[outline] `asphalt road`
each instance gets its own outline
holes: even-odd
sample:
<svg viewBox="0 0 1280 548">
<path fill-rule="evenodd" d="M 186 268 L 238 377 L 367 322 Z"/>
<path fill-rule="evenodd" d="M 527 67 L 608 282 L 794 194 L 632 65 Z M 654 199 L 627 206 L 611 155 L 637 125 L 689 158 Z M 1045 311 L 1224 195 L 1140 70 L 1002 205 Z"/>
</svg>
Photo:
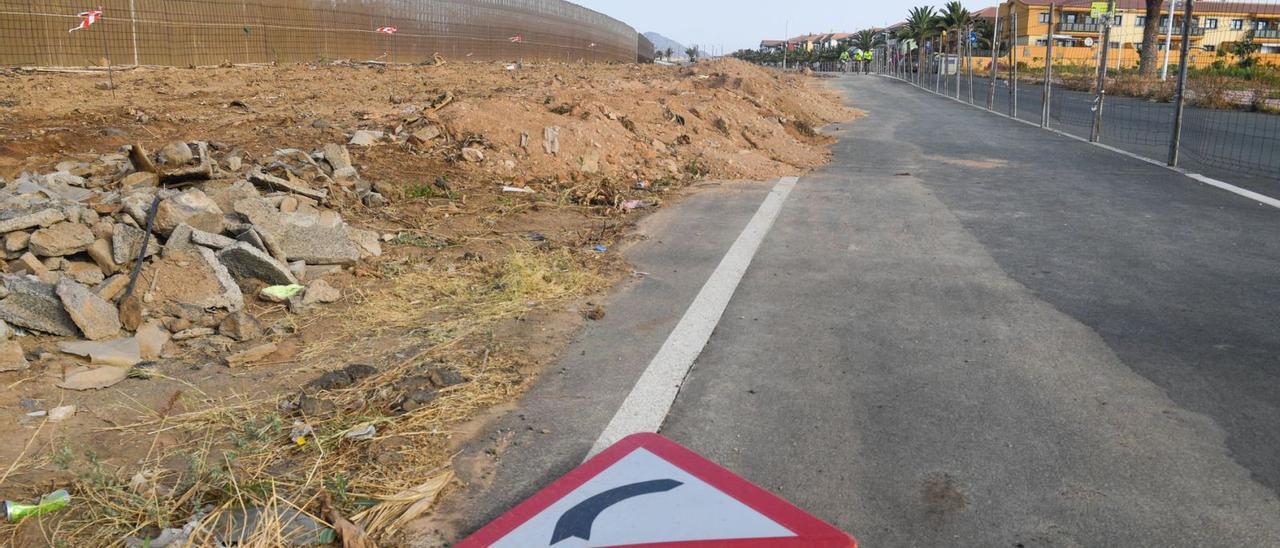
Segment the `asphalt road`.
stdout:
<svg viewBox="0 0 1280 548">
<path fill-rule="evenodd" d="M 674 402 L 661 432 L 857 536 L 864 546 L 1280 546 L 1280 330 L 1280 211 L 1129 158 L 960 105 L 883 78 L 847 76 L 835 82 L 868 116 L 840 129 L 833 163 L 801 180 L 783 207 Z M 460 532 L 472 531 L 578 464 L 770 187 L 736 183 L 708 189 L 648 220 L 627 257 L 648 274 L 610 296 L 608 317 L 585 328 L 557 366 L 459 459 L 470 490 L 452 499 L 446 512 L 461 515 Z"/>
<path fill-rule="evenodd" d="M 1273 114 L 1188 107 L 1185 112 L 1180 166 L 1213 177 L 1269 195 L 1280 195 L 1280 115 Z M 1173 104 L 1112 95 L 1106 98 L 1101 142 L 1160 161 L 1167 160 L 1172 132 Z M 1087 138 L 1092 127 L 1094 94 L 1086 92 L 1073 91 L 1056 84 L 1051 95 L 1050 127 Z M 1040 124 L 1043 102 L 1043 85 L 1019 82 L 1017 118 Z M 1004 80 L 999 80 L 996 87 L 995 110 L 1007 114 L 1011 111 L 1009 88 Z M 986 107 L 990 79 L 974 76 L 974 103 Z M 927 90 L 940 90 L 954 98 L 956 84 L 953 77 L 939 84 L 935 78 L 926 83 Z M 960 80 L 961 100 L 969 101 L 969 84 L 967 75 Z"/>
</svg>

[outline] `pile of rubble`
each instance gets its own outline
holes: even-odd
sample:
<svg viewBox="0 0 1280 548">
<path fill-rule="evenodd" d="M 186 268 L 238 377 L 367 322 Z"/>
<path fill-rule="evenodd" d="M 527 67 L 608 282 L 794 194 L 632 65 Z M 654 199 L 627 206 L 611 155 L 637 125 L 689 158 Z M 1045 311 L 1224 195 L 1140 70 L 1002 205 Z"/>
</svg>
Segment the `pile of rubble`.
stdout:
<svg viewBox="0 0 1280 548">
<path fill-rule="evenodd" d="M 336 301 L 342 295 L 323 278 L 363 258 L 382 254 L 379 234 L 346 225 L 338 213 L 325 207 L 334 192 L 348 194 L 367 204 L 383 204 L 386 200 L 361 180 L 344 145 L 330 145 L 310 153 L 294 149 L 279 150 L 258 164 L 248 164 L 244 152 L 218 143 L 174 142 L 152 155 L 138 145 L 125 146 L 121 152 L 62 162 L 52 174 L 23 174 L 14 181 L 0 181 L 0 232 L 5 260 L 0 278 L 0 371 L 21 370 L 29 366 L 13 334 L 35 333 L 84 339 L 59 343 L 61 351 L 89 357 L 92 363 L 109 367 L 73 371 L 62 382 L 66 388 L 97 388 L 123 376 L 131 365 L 163 355 L 168 342 L 220 338 L 229 346 L 261 338 L 265 329 L 246 309 L 246 296 L 284 304 L 290 312 L 299 313 L 314 305 Z M 260 345 L 228 358 L 231 365 L 244 363 L 273 345 Z"/>
</svg>

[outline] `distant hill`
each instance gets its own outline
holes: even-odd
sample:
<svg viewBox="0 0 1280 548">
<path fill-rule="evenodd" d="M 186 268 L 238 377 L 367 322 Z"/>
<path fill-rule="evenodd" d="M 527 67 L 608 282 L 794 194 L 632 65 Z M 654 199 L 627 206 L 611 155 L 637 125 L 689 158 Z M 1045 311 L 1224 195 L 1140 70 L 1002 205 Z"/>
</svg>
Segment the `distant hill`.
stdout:
<svg viewBox="0 0 1280 548">
<path fill-rule="evenodd" d="M 669 48 L 673 51 L 673 59 L 681 59 L 685 58 L 685 46 L 660 34 L 653 32 L 646 32 L 642 34 L 653 43 L 655 51 L 664 51 Z"/>
</svg>

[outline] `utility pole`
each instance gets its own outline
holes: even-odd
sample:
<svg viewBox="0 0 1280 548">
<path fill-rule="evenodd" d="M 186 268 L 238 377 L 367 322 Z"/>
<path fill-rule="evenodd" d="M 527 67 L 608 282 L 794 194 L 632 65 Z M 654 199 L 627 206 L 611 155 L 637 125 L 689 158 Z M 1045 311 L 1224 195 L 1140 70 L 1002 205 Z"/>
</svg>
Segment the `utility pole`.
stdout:
<svg viewBox="0 0 1280 548">
<path fill-rule="evenodd" d="M 1178 0 L 1170 0 L 1170 8 L 1168 18 L 1164 60 L 1161 77 L 1161 81 L 1167 81 L 1171 50 L 1173 32 L 1174 16 L 1177 10 L 1177 6 Z"/>
<path fill-rule="evenodd" d="M 1097 94 L 1095 99 L 1093 123 L 1091 129 L 1090 142 L 1099 142 L 1102 127 L 1106 80 L 1108 69 L 1108 58 L 1112 25 L 1114 18 L 1116 0 L 1109 0 L 1107 13 L 1103 16 L 1103 29 L 1102 40 L 1103 40 L 1098 69 Z"/>
</svg>

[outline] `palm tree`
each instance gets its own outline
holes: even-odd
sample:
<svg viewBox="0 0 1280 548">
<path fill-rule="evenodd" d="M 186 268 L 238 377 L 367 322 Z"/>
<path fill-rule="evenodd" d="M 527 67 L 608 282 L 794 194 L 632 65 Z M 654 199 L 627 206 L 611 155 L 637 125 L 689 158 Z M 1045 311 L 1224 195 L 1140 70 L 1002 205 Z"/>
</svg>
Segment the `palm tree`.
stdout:
<svg viewBox="0 0 1280 548">
<path fill-rule="evenodd" d="M 939 28 L 937 17 L 933 7 L 929 6 L 914 7 L 910 12 L 906 24 L 907 33 L 911 39 L 915 41 L 918 50 L 917 71 L 921 70 L 924 65 L 925 53 L 924 43 L 938 34 Z"/>
<path fill-rule="evenodd" d="M 865 29 L 857 32 L 854 36 L 852 42 L 852 46 L 863 51 L 869 51 L 880 45 L 883 45 L 883 37 L 881 34 L 869 29 Z"/>
<path fill-rule="evenodd" d="M 1145 20 L 1142 46 L 1140 51 L 1139 70 L 1140 75 L 1144 77 L 1154 77 L 1159 67 L 1158 52 L 1161 9 L 1166 0 L 1145 0 Z"/>
<path fill-rule="evenodd" d="M 957 35 L 964 32 L 967 27 L 972 23 L 972 17 L 970 12 L 958 1 L 953 0 L 947 3 L 942 11 L 938 16 L 938 26 L 949 34 L 954 33 Z"/>
<path fill-rule="evenodd" d="M 695 45 L 694 46 L 686 48 L 685 52 L 691 63 L 692 62 L 696 62 L 698 58 L 700 53 L 699 46 Z"/>
</svg>

